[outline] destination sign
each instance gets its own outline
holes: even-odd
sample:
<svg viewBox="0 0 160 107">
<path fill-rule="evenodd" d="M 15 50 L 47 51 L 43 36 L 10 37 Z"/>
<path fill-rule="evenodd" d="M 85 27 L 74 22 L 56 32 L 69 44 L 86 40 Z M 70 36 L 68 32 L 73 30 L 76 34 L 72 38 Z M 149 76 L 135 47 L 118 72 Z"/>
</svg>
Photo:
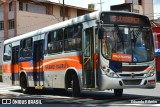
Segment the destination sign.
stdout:
<svg viewBox="0 0 160 107">
<path fill-rule="evenodd" d="M 140 18 L 129 17 L 125 16 L 111 16 L 111 20 L 112 22 L 123 23 L 132 23 L 139 24 L 140 22 Z"/>
<path fill-rule="evenodd" d="M 123 25 L 138 26 L 152 27 L 151 26 L 150 22 L 148 18 L 148 17 L 141 15 L 132 13 L 122 12 L 102 12 L 100 18 L 100 20 L 102 20 L 104 24 L 110 24 Z"/>
</svg>

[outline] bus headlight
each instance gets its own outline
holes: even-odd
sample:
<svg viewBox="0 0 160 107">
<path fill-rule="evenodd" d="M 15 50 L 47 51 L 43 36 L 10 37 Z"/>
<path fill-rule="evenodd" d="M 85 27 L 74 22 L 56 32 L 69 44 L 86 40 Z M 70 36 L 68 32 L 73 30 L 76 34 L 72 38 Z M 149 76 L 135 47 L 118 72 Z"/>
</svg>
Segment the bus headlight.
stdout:
<svg viewBox="0 0 160 107">
<path fill-rule="evenodd" d="M 107 75 L 111 77 L 117 78 L 118 76 L 115 72 L 111 72 Z"/>
<path fill-rule="evenodd" d="M 148 71 L 148 74 L 147 72 L 146 77 L 150 77 L 154 76 L 155 73 L 154 69 L 150 71 Z"/>
<path fill-rule="evenodd" d="M 116 78 L 119 77 L 116 73 L 109 69 L 104 68 L 106 69 L 103 68 L 105 67 L 102 68 L 106 75 L 110 77 Z"/>
</svg>

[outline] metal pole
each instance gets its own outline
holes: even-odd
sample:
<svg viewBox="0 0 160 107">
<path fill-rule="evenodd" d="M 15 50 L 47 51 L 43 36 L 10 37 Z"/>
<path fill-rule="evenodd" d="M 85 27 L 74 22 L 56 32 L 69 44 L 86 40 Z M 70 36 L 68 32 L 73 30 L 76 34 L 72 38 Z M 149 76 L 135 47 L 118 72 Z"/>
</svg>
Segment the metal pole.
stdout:
<svg viewBox="0 0 160 107">
<path fill-rule="evenodd" d="M 133 11 L 133 0 L 132 1 L 132 13 Z"/>
<path fill-rule="evenodd" d="M 100 4 L 100 8 L 102 12 L 102 4 L 105 3 L 100 0 L 100 3 L 97 4 Z"/>
<path fill-rule="evenodd" d="M 102 12 L 102 1 L 100 0 L 100 6 Z"/>
<path fill-rule="evenodd" d="M 64 0 L 63 1 L 63 21 L 65 21 L 65 9 L 64 4 Z"/>
</svg>

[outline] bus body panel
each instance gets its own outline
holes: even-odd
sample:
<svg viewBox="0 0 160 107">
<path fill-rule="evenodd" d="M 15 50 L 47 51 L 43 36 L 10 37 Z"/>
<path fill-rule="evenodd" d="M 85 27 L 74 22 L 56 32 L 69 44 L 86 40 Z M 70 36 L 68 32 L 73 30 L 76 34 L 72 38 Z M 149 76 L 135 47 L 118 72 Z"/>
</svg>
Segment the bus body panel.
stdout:
<svg viewBox="0 0 160 107">
<path fill-rule="evenodd" d="M 45 85 L 46 87 L 50 86 L 54 88 L 65 88 L 65 78 L 66 72 L 68 69 L 72 69 L 76 71 L 78 76 L 79 76 L 80 78 L 79 73 L 82 69 L 81 61 L 82 57 L 81 59 L 81 54 L 77 52 L 74 52 L 70 53 L 64 53 L 62 56 L 61 54 L 59 55 L 55 54 L 57 55 L 51 55 L 45 56 L 44 60 L 43 61 L 43 66 Z M 51 81 L 48 80 L 53 80 Z"/>
</svg>

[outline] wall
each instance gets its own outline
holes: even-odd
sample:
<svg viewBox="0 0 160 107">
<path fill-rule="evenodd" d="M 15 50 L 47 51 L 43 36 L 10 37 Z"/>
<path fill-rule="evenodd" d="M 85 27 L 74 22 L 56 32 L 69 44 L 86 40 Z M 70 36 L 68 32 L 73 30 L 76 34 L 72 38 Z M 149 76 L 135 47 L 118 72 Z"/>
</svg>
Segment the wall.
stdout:
<svg viewBox="0 0 160 107">
<path fill-rule="evenodd" d="M 40 14 L 27 12 L 25 11 L 17 11 L 17 35 L 19 35 L 25 33 L 30 32 L 34 30 L 40 29 L 40 28 L 48 26 L 59 22 L 54 16 Z"/>
<path fill-rule="evenodd" d="M 32 3 L 23 3 L 23 11 L 26 11 L 36 13 L 46 14 L 46 7 L 43 5 L 39 4 L 39 5 Z M 17 8 L 19 11 L 19 0 L 17 3 Z"/>
<path fill-rule="evenodd" d="M 4 30 L 1 30 L 0 33 L 0 65 L 2 65 L 2 61 L 3 49 L 3 44 L 4 40 L 3 39 L 4 34 Z M 1 36 L 2 34 L 3 36 Z"/>
<path fill-rule="evenodd" d="M 72 18 L 77 17 L 77 9 L 71 8 L 69 8 L 68 14 L 69 18 Z"/>
<path fill-rule="evenodd" d="M 0 14 L 2 12 L 3 14 L 4 10 L 4 6 L 2 5 L 0 5 Z"/>
<path fill-rule="evenodd" d="M 2 54 L 3 50 L 3 40 L 4 34 L 4 30 L 0 30 L 0 65 L 2 65 L 2 58 L 3 52 Z M 2 5 L 0 5 L 0 21 L 3 21 L 4 17 L 3 15 L 4 13 L 4 6 Z"/>
<path fill-rule="evenodd" d="M 60 6 L 58 5 L 53 5 L 53 15 L 59 17 L 60 17 Z"/>
<path fill-rule="evenodd" d="M 132 1 L 133 1 L 133 4 L 138 5 L 138 0 L 130 0 L 125 0 L 126 3 L 132 3 Z"/>
<path fill-rule="evenodd" d="M 28 11 L 30 12 L 37 13 L 46 14 L 46 7 L 42 5 L 37 5 L 29 3 L 28 4 Z"/>
<path fill-rule="evenodd" d="M 134 9 L 139 11 L 139 14 L 143 14 L 143 9 L 141 5 L 134 5 L 134 7 L 133 5 Z M 136 13 L 137 13 L 137 12 L 136 11 Z"/>
<path fill-rule="evenodd" d="M 141 4 L 142 3 L 143 16 L 144 15 L 148 16 L 151 21 L 154 17 L 153 16 L 154 11 L 153 10 L 153 0 L 142 0 Z M 135 5 L 138 5 L 138 0 L 133 0 L 133 4 Z M 125 0 L 126 3 L 132 3 L 132 0 Z"/>
<path fill-rule="evenodd" d="M 154 18 L 153 15 L 154 17 L 153 12 L 154 14 L 153 7 L 153 0 L 144 0 L 144 15 L 148 16 L 150 20 L 154 19 Z"/>
</svg>

